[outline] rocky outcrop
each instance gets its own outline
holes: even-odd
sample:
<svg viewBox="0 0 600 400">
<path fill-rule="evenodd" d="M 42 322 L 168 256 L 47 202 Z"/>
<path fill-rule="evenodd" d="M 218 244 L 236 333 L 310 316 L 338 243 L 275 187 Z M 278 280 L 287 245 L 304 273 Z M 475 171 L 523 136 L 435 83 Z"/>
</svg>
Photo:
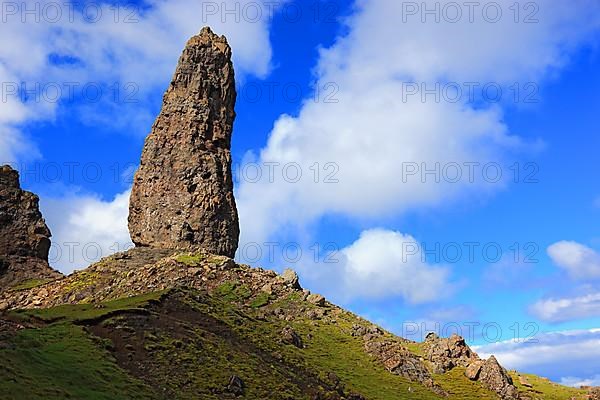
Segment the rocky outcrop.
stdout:
<svg viewBox="0 0 600 400">
<path fill-rule="evenodd" d="M 293 330 L 289 325 L 282 330 L 281 334 L 282 338 L 282 342 L 286 344 L 292 345 L 296 347 L 301 349 L 304 347 L 303 342 L 301 338 L 298 333 Z"/>
<path fill-rule="evenodd" d="M 239 377 L 235 375 L 230 377 L 229 383 L 227 386 L 226 391 L 236 396 L 242 396 L 244 393 L 245 385 L 243 380 Z"/>
<path fill-rule="evenodd" d="M 309 303 L 313 304 L 319 307 L 323 307 L 326 303 L 326 299 L 321 295 L 317 294 L 309 294 L 306 299 Z"/>
<path fill-rule="evenodd" d="M 497 393 L 502 400 L 514 400 L 519 399 L 518 389 L 514 386 L 512 379 L 508 373 L 498 362 L 494 356 L 492 356 L 486 360 L 480 359 L 478 355 L 470 349 L 463 338 L 457 335 L 453 335 L 449 338 L 440 338 L 435 333 L 431 333 L 426 336 L 424 345 L 426 358 L 431 364 L 435 373 L 441 374 L 451 370 L 456 367 L 461 367 L 465 368 L 465 376 L 471 380 L 481 383 L 484 387 Z"/>
<path fill-rule="evenodd" d="M 510 400 L 514 400 L 519 399 L 518 391 L 514 385 L 512 379 L 507 372 L 498 362 L 494 356 L 491 356 L 485 361 L 480 360 L 472 364 L 467 370 L 472 370 L 466 374 L 469 379 L 477 381 L 489 389 L 497 393 L 501 399 Z"/>
<path fill-rule="evenodd" d="M 208 28 L 204 28 L 200 33 L 189 40 L 181 56 L 171 83 L 163 98 L 162 108 L 145 143 L 139 168 L 135 175 L 130 203 L 129 228 L 132 240 L 138 246 L 161 248 L 201 249 L 214 254 L 233 257 L 237 249 L 239 233 L 238 217 L 233 192 L 230 146 L 235 113 L 236 90 L 230 48 L 225 37 L 216 35 Z"/>
<path fill-rule="evenodd" d="M 15 293 L 0 293 L 0 310 L 23 308 L 46 308 L 66 304 L 95 303 L 139 295 L 153 291 L 161 291 L 177 287 L 183 287 L 213 291 L 221 285 L 233 282 L 244 282 L 246 287 L 255 294 L 265 293 L 262 289 L 266 286 L 271 286 L 271 296 L 275 298 L 283 298 L 293 293 L 301 295 L 301 291 L 290 287 L 273 271 L 236 264 L 233 260 L 225 256 L 216 256 L 204 253 L 189 253 L 171 249 L 160 249 L 144 247 L 136 247 L 125 252 L 112 255 L 82 270 L 61 279 Z M 280 309 L 282 317 L 291 319 L 295 315 L 301 315 L 302 310 Z M 301 304 L 308 306 L 308 301 Z"/>
<path fill-rule="evenodd" d="M 422 361 L 399 343 L 391 340 L 365 340 L 365 350 L 381 362 L 386 369 L 393 374 L 402 376 L 413 381 L 417 381 L 422 383 L 429 387 L 434 387 L 433 379 Z"/>
<path fill-rule="evenodd" d="M 427 335 L 424 346 L 426 351 L 426 359 L 432 363 L 434 373 L 444 373 L 458 366 L 462 367 L 466 367 L 475 361 L 479 360 L 479 356 L 471 350 L 462 337 L 454 335 L 448 338 L 439 338 L 434 332 Z"/>
<path fill-rule="evenodd" d="M 588 390 L 588 396 L 589 400 L 600 400 L 600 387 L 593 387 L 589 389 Z"/>
<path fill-rule="evenodd" d="M 402 342 L 394 338 L 386 336 L 385 332 L 375 325 L 365 326 L 358 324 L 354 324 L 351 331 L 351 335 L 355 337 L 361 336 L 364 343 L 364 349 L 370 355 L 388 371 L 392 374 L 401 376 L 411 381 L 418 382 L 439 395 L 446 396 L 447 394 L 439 385 L 435 383 L 431 374 L 424 363 L 422 358 L 414 354 L 405 347 Z"/>
<path fill-rule="evenodd" d="M 301 289 L 301 287 L 299 283 L 299 278 L 297 274 L 294 270 L 290 269 L 286 269 L 281 276 L 282 281 L 286 283 L 289 287 L 296 289 Z"/>
<path fill-rule="evenodd" d="M 34 279 L 53 279 L 58 278 L 62 275 L 51 269 L 48 264 L 48 258 L 51 234 L 39 210 L 39 199 L 35 194 L 21 190 L 18 172 L 7 166 L 1 166 L 0 171 L 0 291 L 27 280 Z"/>
</svg>

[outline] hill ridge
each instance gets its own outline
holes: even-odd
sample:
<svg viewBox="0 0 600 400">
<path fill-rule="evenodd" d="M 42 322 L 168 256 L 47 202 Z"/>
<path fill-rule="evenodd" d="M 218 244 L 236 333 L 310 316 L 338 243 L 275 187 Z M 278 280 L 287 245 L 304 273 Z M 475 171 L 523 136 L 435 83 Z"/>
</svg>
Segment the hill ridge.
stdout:
<svg viewBox="0 0 600 400">
<path fill-rule="evenodd" d="M 61 311 L 74 307 L 70 318 L 75 320 L 99 314 L 106 317 L 99 320 L 93 319 L 88 332 L 95 335 L 107 331 L 100 327 L 105 321 L 121 317 L 120 310 L 132 318 L 139 310 L 126 307 L 114 310 L 108 304 L 142 296 L 155 296 L 158 305 L 164 293 L 189 290 L 211 300 L 195 302 L 195 307 L 204 307 L 221 301 L 235 314 L 245 315 L 238 327 L 246 333 L 239 336 L 264 352 L 263 346 L 250 338 L 260 332 L 277 339 L 276 350 L 270 352 L 271 356 L 282 348 L 295 347 L 300 358 L 320 329 L 329 331 L 361 352 L 351 357 L 363 357 L 386 374 L 399 385 L 421 393 L 418 398 L 465 398 L 463 393 L 453 393 L 446 382 L 449 377 L 462 387 L 475 392 L 475 398 L 531 398 L 519 393 L 510 376 L 494 359 L 481 360 L 458 335 L 445 340 L 430 334 L 424 343 L 415 343 L 399 337 L 331 303 L 321 296 L 302 288 L 295 273 L 289 269 L 280 275 L 272 271 L 238 264 L 230 258 L 202 252 L 184 252 L 174 249 L 133 248 L 134 249 L 108 257 L 83 270 L 54 281 L 0 295 L 0 308 L 10 315 L 46 315 L 50 324 L 61 323 Z M 352 388 L 351 392 L 338 393 L 340 399 L 403 398 L 399 397 L 369 397 L 353 387 L 352 382 L 339 377 L 351 372 L 342 367 L 335 371 L 328 371 L 338 376 L 340 384 Z M 318 375 L 323 368 L 320 364 L 305 369 Z M 252 321 L 248 330 L 243 327 L 249 317 Z M 155 361 L 146 359 L 141 364 L 154 365 Z M 247 376 L 244 385 L 253 385 Z"/>
</svg>

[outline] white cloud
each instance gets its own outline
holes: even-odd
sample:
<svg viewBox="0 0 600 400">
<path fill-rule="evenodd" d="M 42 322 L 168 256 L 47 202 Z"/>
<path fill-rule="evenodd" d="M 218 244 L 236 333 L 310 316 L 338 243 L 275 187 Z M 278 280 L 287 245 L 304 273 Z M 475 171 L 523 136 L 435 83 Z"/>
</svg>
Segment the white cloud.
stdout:
<svg viewBox="0 0 600 400">
<path fill-rule="evenodd" d="M 570 376 L 561 378 L 560 382 L 562 385 L 574 387 L 591 386 L 600 386 L 600 375 L 596 375 L 588 378 L 583 378 Z"/>
<path fill-rule="evenodd" d="M 557 296 L 543 298 L 532 304 L 529 308 L 531 314 L 544 321 L 555 323 L 591 318 L 600 316 L 600 294 L 595 287 L 594 283 L 600 276 L 600 253 L 589 247 L 573 241 L 560 241 L 549 246 L 546 251 L 552 261 L 570 277 L 575 280 L 584 281 L 583 284 L 567 293 L 563 292 Z"/>
<path fill-rule="evenodd" d="M 533 304 L 530 308 L 530 312 L 538 318 L 544 321 L 553 322 L 561 322 L 600 316 L 600 293 L 593 293 L 578 297 L 553 299 L 553 298 L 541 300 Z"/>
<path fill-rule="evenodd" d="M 566 271 L 572 277 L 576 279 L 589 279 L 600 278 L 600 253 L 588 247 L 573 241 L 562 241 L 553 244 L 547 248 L 547 253 L 555 264 Z"/>
<path fill-rule="evenodd" d="M 510 94 L 509 86 L 515 83 L 539 82 L 566 63 L 569 52 L 588 39 L 599 27 L 600 5 L 594 1 L 541 1 L 537 24 L 514 23 L 507 6 L 501 23 L 487 23 L 479 16 L 474 24 L 465 19 L 460 23 L 421 23 L 419 16 L 400 22 L 404 2 L 363 0 L 357 2 L 357 12 L 347 20 L 348 34 L 339 38 L 332 47 L 321 51 L 317 69 L 317 87 L 322 91 L 318 101 L 307 100 L 297 117 L 284 115 L 276 122 L 267 144 L 258 155 L 259 163 L 299 163 L 304 175 L 298 183 L 291 183 L 278 179 L 274 183 L 265 178 L 259 183 L 241 182 L 237 195 L 242 223 L 242 241 L 260 241 L 292 226 L 302 227 L 330 213 L 361 220 L 385 217 L 416 208 L 445 205 L 461 196 L 492 192 L 503 187 L 506 182 L 492 183 L 483 179 L 479 170 L 474 183 L 464 178 L 458 183 L 438 182 L 430 177 L 424 182 L 417 176 L 403 182 L 402 171 L 410 162 L 423 163 L 431 170 L 437 162 L 446 167 L 450 163 L 505 161 L 509 150 L 528 147 L 511 134 L 503 119 L 502 105 L 511 100 L 484 107 L 475 107 L 465 101 L 423 101 L 415 95 L 403 100 L 403 82 L 425 82 L 430 89 L 437 82 L 495 82 Z M 315 184 L 310 167 L 319 161 L 321 169 L 327 162 L 335 163 L 339 169 L 335 177 L 339 183 Z M 327 83 L 334 83 L 339 90 L 326 99 L 324 95 L 333 93 Z M 437 1 L 428 1 L 427 6 L 431 9 Z M 463 178 L 469 169 L 462 167 Z"/>
<path fill-rule="evenodd" d="M 4 124 L 0 121 L 0 164 L 15 164 L 18 159 L 22 159 L 23 157 L 32 158 L 39 156 L 38 148 L 31 141 L 24 137 L 21 131 L 8 124 Z"/>
<path fill-rule="evenodd" d="M 16 77 L 0 62 L 0 81 L 2 84 L 0 91 L 1 96 L 0 103 L 0 163 L 14 163 L 21 156 L 26 155 L 31 156 L 37 154 L 37 150 L 34 145 L 29 141 L 17 127 L 31 116 L 31 110 L 17 98 L 9 95 L 11 89 L 10 82 L 17 82 Z"/>
<path fill-rule="evenodd" d="M 83 122 L 117 127 L 126 132 L 147 133 L 154 117 L 148 113 L 151 96 L 165 90 L 187 38 L 199 32 L 203 25 L 211 25 L 217 34 L 225 34 L 232 45 L 237 78 L 241 80 L 249 74 L 264 77 L 270 72 L 272 52 L 269 39 L 270 12 L 264 1 L 244 0 L 229 0 L 221 2 L 186 0 L 150 0 L 134 10 L 122 5 L 117 9 L 113 3 L 105 2 L 91 4 L 84 15 L 100 18 L 94 22 L 85 19 L 79 3 L 44 1 L 34 3 L 13 3 L 15 10 L 4 10 L 0 33 L 3 40 L 0 46 L 0 79 L 3 97 L 0 109 L 0 162 L 13 162 L 34 148 L 34 140 L 28 139 L 26 123 L 42 120 L 52 120 L 62 108 L 61 103 L 52 99 L 57 92 L 63 100 L 79 99 L 72 114 L 80 116 Z M 261 6 L 261 18 L 251 20 L 246 17 L 254 15 L 242 12 L 249 3 Z M 240 9 L 238 15 L 224 14 L 225 10 L 236 6 Z M 217 13 L 205 12 L 207 4 L 217 6 Z M 91 94 L 85 97 L 83 87 L 93 84 Z M 94 100 L 97 86 L 102 90 L 99 100 Z M 28 99 L 19 92 L 25 89 L 31 93 Z M 52 62 L 52 58 L 70 61 L 65 63 Z M 115 87 L 119 88 L 119 97 L 115 103 Z M 125 102 L 125 97 L 132 99 L 132 103 Z M 56 17 L 57 5 L 61 17 Z"/>
<path fill-rule="evenodd" d="M 493 354 L 504 367 L 548 377 L 558 382 L 565 381 L 574 385 L 578 384 L 568 377 L 578 376 L 580 381 L 597 379 L 597 372 L 600 367 L 600 329 L 564 331 L 537 334 L 530 341 L 514 340 L 489 344 L 481 346 L 473 346 L 474 350 L 482 357 L 488 357 Z"/>
<path fill-rule="evenodd" d="M 360 299 L 369 299 L 373 300 L 397 297 L 414 304 L 430 302 L 449 296 L 453 289 L 449 281 L 449 272 L 446 268 L 430 265 L 424 260 L 421 246 L 412 236 L 379 228 L 361 232 L 360 237 L 355 242 L 339 251 L 335 256 L 338 263 L 321 264 L 303 269 L 303 278 L 310 282 L 312 287 L 323 289 L 324 293 L 345 301 Z"/>
<path fill-rule="evenodd" d="M 130 239 L 127 225 L 127 221 L 130 190 L 118 195 L 111 201 L 104 201 L 93 195 L 72 194 L 62 198 L 41 200 L 41 208 L 52 233 L 52 246 L 49 258 L 51 265 L 64 273 L 69 273 L 76 269 L 81 269 L 103 257 L 119 251 L 125 250 L 133 246 Z"/>
<path fill-rule="evenodd" d="M 137 82 L 144 87 L 162 85 L 170 79 L 180 53 L 188 38 L 200 31 L 201 26 L 209 25 L 219 34 L 225 34 L 233 48 L 236 71 L 241 76 L 249 74 L 264 76 L 269 72 L 272 53 L 269 40 L 269 29 L 270 17 L 262 1 L 225 1 L 217 7 L 231 9 L 234 4 L 243 9 L 248 3 L 261 5 L 264 12 L 259 20 L 252 20 L 234 15 L 225 16 L 219 12 L 213 15 L 204 11 L 207 4 L 212 5 L 216 2 L 184 0 L 153 0 L 141 5 L 144 9 L 129 9 L 122 5 L 119 9 L 119 17 L 115 17 L 114 4 L 97 3 L 101 17 L 95 22 L 89 22 L 82 13 L 74 11 L 71 18 L 68 13 L 69 7 L 62 5 L 63 16 L 56 23 L 43 16 L 38 24 L 30 16 L 26 23 L 21 23 L 21 9 L 16 16 L 6 16 L 7 22 L 2 24 L 2 35 L 7 39 L 0 47 L 0 57 L 6 61 L 5 68 L 22 78 L 43 79 L 48 72 L 51 77 L 78 79 L 85 78 L 84 82 L 116 79 L 128 82 Z M 51 55 L 75 58 L 79 63 L 64 65 L 55 65 L 48 60 Z M 58 4 L 48 0 L 40 3 L 42 9 L 48 4 Z"/>
</svg>

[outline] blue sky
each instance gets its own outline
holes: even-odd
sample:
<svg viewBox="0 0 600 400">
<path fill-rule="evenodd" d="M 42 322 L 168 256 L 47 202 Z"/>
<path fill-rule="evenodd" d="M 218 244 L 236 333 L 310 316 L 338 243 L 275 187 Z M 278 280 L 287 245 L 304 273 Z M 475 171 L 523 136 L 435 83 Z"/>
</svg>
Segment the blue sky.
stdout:
<svg viewBox="0 0 600 400">
<path fill-rule="evenodd" d="M 242 232 L 238 261 L 280 270 L 289 266 L 299 271 L 304 285 L 396 332 L 418 339 L 429 330 L 459 331 L 484 354 L 494 352 L 508 366 L 542 374 L 570 384 L 599 381 L 598 349 L 600 317 L 600 184 L 598 173 L 600 81 L 600 6 L 594 1 L 520 3 L 518 16 L 509 2 L 499 2 L 504 17 L 495 22 L 477 9 L 472 20 L 450 21 L 452 16 L 441 1 L 439 22 L 409 4 L 371 0 L 347 1 L 279 2 L 271 16 L 263 2 L 228 2 L 229 15 L 211 2 L 178 1 L 138 3 L 87 3 L 89 14 L 101 6 L 102 16 L 91 22 L 76 11 L 73 20 L 50 21 L 50 10 L 23 23 L 19 9 L 0 29 L 15 40 L 0 44 L 0 69 L 5 97 L 0 115 L 0 157 L 21 169 L 23 185 L 40 195 L 43 210 L 54 236 L 53 265 L 65 272 L 82 268 L 99 257 L 129 246 L 126 224 L 128 188 L 143 145 L 186 39 L 208 23 L 232 43 L 239 91 L 232 152 Z M 516 355 L 542 347 L 549 355 L 537 364 Z M 513 343 L 509 339 L 531 335 L 539 342 Z M 52 101 L 52 88 L 61 87 L 60 101 Z M 254 20 L 251 7 L 260 6 L 262 17 Z M 421 170 L 440 168 L 440 179 Z M 465 86 L 475 82 L 478 88 L 466 95 Z M 452 95 L 456 86 L 464 90 L 455 102 Z M 561 346 L 566 343 L 573 349 L 570 359 Z M 77 83 L 72 95 L 65 89 L 68 83 Z M 453 182 L 453 170 L 464 175 Z M 566 368 L 552 368 L 560 359 Z M 253 180 L 257 167 L 262 179 Z M 473 182 L 464 177 L 473 170 Z M 263 257 L 252 256 L 259 248 Z"/>
</svg>

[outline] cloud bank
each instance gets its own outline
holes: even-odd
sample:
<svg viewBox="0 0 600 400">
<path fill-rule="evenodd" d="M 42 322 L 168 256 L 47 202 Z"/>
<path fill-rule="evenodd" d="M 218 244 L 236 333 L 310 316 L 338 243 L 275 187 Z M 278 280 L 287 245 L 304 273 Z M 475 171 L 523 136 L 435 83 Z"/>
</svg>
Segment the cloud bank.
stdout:
<svg viewBox="0 0 600 400">
<path fill-rule="evenodd" d="M 555 265 L 571 279 L 572 284 L 562 285 L 560 290 L 551 297 L 545 297 L 532 304 L 529 308 L 530 313 L 541 320 L 548 322 L 555 323 L 591 318 L 600 316 L 600 295 L 597 285 L 600 274 L 600 253 L 589 247 L 573 241 L 561 241 L 550 245 L 547 249 L 548 255 Z"/>
<path fill-rule="evenodd" d="M 133 244 L 130 239 L 127 224 L 130 191 L 129 190 L 108 201 L 104 201 L 93 195 L 85 195 L 74 193 L 58 199 L 41 199 L 40 205 L 43 213 L 52 232 L 52 244 L 49 259 L 51 265 L 64 273 L 69 273 L 76 269 L 82 269 L 108 255 L 131 248 Z"/>
<path fill-rule="evenodd" d="M 582 244 L 572 241 L 560 241 L 548 247 L 547 252 L 550 257 L 555 264 L 566 272 L 571 277 L 575 279 L 593 279 L 600 278 L 600 253 Z"/>
<path fill-rule="evenodd" d="M 375 300 L 397 298 L 411 304 L 420 304 L 435 301 L 449 296 L 453 289 L 449 272 L 445 267 L 431 265 L 426 262 L 421 246 L 412 236 L 393 231 L 381 229 L 364 230 L 355 242 L 337 252 L 332 259 L 337 262 L 315 265 L 303 269 L 303 277 L 310 281 L 311 287 L 325 290 L 325 293 L 343 301 L 364 300 Z"/>
<path fill-rule="evenodd" d="M 295 227 L 301 229 L 327 215 L 339 215 L 362 221 L 397 215 L 410 210 L 447 205 L 464 196 L 492 193 L 505 187 L 506 179 L 495 180 L 479 169 L 471 180 L 468 165 L 504 162 L 513 152 L 533 148 L 511 132 L 504 120 L 504 107 L 516 101 L 509 95 L 511 85 L 544 82 L 568 62 L 569 54 L 595 36 L 600 25 L 600 5 L 594 1 L 540 1 L 535 23 L 516 22 L 506 6 L 501 21 L 491 22 L 478 11 L 471 22 L 466 14 L 458 22 L 436 21 L 430 16 L 424 24 L 421 13 L 407 15 L 405 2 L 361 0 L 356 2 L 355 13 L 345 21 L 347 34 L 339 37 L 332 47 L 321 50 L 316 70 L 315 90 L 324 95 L 317 101 L 307 99 L 297 116 L 282 115 L 276 122 L 266 145 L 255 157 L 260 165 L 299 165 L 304 173 L 298 181 L 281 180 L 270 181 L 264 176 L 260 182 L 241 182 L 237 195 L 242 223 L 242 241 L 259 241 Z M 455 101 L 435 85 L 450 83 L 463 87 L 469 82 L 482 86 L 491 83 L 505 95 L 500 100 L 489 103 L 479 89 L 473 96 L 459 95 Z M 311 168 L 317 162 L 321 169 L 328 164 L 336 182 L 328 185 L 315 184 Z M 441 6 L 439 2 L 428 1 L 416 6 L 431 9 Z M 408 170 L 416 167 L 420 172 L 407 175 Z M 451 172 L 443 173 L 445 167 L 451 168 Z"/>
<path fill-rule="evenodd" d="M 535 316 L 541 320 L 555 323 L 595 317 L 600 316 L 600 293 L 595 293 L 574 297 L 552 298 L 539 300 L 530 307 L 530 312 Z"/>
<path fill-rule="evenodd" d="M 600 330 L 595 328 L 590 330 L 563 331 L 544 333 L 536 335 L 533 341 L 524 342 L 521 340 L 501 342 L 482 346 L 474 346 L 474 350 L 482 357 L 488 357 L 493 354 L 504 367 L 547 377 L 557 382 L 567 383 L 573 386 L 577 386 L 586 381 L 597 381 L 597 372 L 600 367 Z"/>
</svg>

